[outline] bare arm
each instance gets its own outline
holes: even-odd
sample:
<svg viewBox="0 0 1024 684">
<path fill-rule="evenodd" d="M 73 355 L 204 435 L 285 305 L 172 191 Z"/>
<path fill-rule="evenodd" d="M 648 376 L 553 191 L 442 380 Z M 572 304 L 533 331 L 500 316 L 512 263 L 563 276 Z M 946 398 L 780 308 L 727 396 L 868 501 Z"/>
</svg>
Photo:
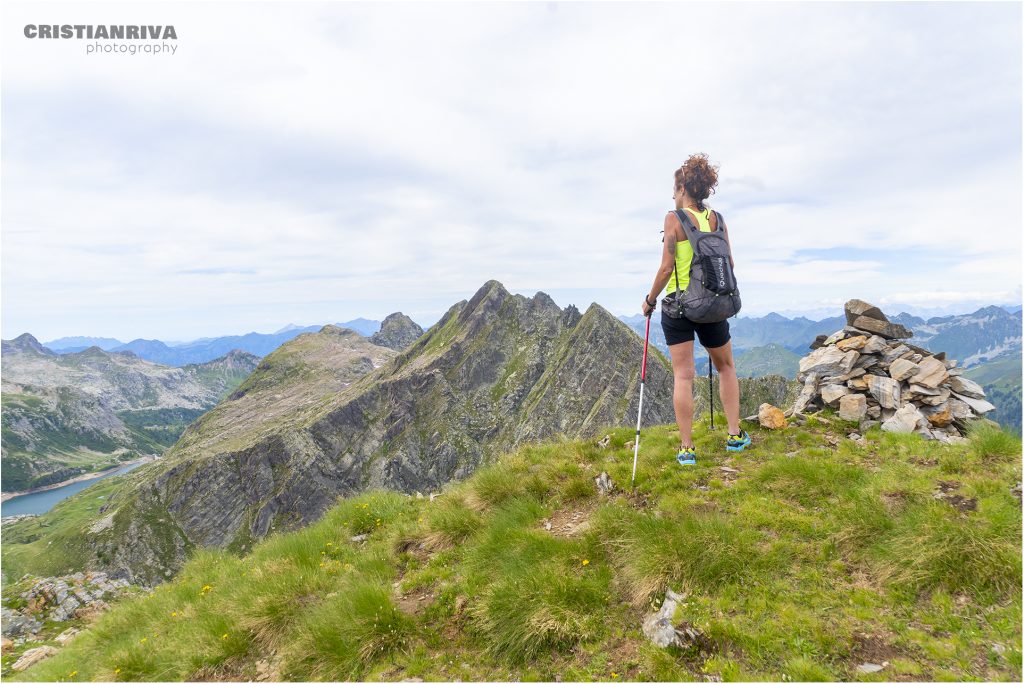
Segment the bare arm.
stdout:
<svg viewBox="0 0 1024 684">
<path fill-rule="evenodd" d="M 658 296 L 666 286 L 673 273 L 677 241 L 676 225 L 678 221 L 671 212 L 666 215 L 664 223 L 664 236 L 662 260 L 655 277 L 648 299 L 656 302 Z"/>
</svg>

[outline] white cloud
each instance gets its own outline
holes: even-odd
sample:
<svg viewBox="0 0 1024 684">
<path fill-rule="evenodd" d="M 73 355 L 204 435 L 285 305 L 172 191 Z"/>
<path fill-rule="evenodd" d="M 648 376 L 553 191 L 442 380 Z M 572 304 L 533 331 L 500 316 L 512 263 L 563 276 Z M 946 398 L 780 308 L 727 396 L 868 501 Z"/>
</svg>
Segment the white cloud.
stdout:
<svg viewBox="0 0 1024 684">
<path fill-rule="evenodd" d="M 1020 7 L 1016 5 L 853 4 L 336 4 L 16 5 L 4 5 L 3 244 L 4 335 L 100 334 L 175 338 L 277 328 L 293 320 L 337 321 L 361 315 L 378 318 L 395 309 L 430 318 L 493 277 L 515 291 L 570 292 L 581 309 L 592 299 L 623 313 L 634 310 L 658 263 L 660 222 L 669 206 L 671 172 L 691 151 L 706 150 L 721 166 L 721 184 L 712 204 L 726 213 L 749 311 L 809 308 L 855 296 L 881 301 L 895 291 L 967 291 L 958 281 L 985 273 L 987 293 L 1019 292 L 1021 238 Z M 82 41 L 24 40 L 19 28 L 28 22 L 174 22 L 180 38 L 175 56 L 85 56 Z"/>
</svg>

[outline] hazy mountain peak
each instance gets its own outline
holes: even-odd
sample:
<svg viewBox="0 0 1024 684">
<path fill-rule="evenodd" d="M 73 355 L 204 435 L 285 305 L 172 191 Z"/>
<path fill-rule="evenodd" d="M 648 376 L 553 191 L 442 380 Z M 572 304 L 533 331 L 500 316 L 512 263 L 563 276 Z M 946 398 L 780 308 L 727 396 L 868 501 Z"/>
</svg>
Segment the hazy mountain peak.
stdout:
<svg viewBox="0 0 1024 684">
<path fill-rule="evenodd" d="M 42 346 L 34 336 L 26 332 L 11 340 L 6 340 L 2 341 L 2 353 L 31 353 L 43 355 L 54 355 L 54 352 Z"/>
<path fill-rule="evenodd" d="M 363 338 L 358 332 L 346 327 L 339 326 L 335 324 L 325 324 L 317 333 L 341 337 L 354 337 Z M 318 334 L 316 333 L 302 333 L 305 334 Z"/>
<path fill-rule="evenodd" d="M 375 344 L 400 351 L 404 350 L 423 334 L 423 329 L 410 318 L 401 312 L 394 312 L 386 317 L 381 324 L 380 330 L 370 337 L 370 341 Z"/>
</svg>

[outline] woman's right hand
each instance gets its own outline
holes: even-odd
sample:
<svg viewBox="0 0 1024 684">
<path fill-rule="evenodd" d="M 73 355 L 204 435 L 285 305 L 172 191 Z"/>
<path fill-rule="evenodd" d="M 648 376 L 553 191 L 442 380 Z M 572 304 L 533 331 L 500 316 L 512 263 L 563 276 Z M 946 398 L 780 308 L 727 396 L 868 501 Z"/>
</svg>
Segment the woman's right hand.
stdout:
<svg viewBox="0 0 1024 684">
<path fill-rule="evenodd" d="M 642 305 L 642 311 L 644 316 L 650 316 L 654 309 L 655 304 L 650 304 L 649 295 L 645 295 L 645 299 Z"/>
</svg>

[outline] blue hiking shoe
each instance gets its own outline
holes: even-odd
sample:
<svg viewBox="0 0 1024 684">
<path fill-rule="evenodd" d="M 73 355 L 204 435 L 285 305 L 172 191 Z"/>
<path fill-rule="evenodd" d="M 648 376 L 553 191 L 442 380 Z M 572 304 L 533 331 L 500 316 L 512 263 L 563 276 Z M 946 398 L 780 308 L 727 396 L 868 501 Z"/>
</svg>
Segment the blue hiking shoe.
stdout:
<svg viewBox="0 0 1024 684">
<path fill-rule="evenodd" d="M 746 431 L 741 429 L 740 434 L 736 435 L 730 434 L 728 437 L 726 447 L 727 451 L 742 451 L 747 446 L 751 444 L 751 439 L 749 435 Z"/>
<path fill-rule="evenodd" d="M 695 447 L 682 447 L 678 453 L 676 458 L 678 463 L 681 465 L 696 465 L 695 452 Z"/>
</svg>

